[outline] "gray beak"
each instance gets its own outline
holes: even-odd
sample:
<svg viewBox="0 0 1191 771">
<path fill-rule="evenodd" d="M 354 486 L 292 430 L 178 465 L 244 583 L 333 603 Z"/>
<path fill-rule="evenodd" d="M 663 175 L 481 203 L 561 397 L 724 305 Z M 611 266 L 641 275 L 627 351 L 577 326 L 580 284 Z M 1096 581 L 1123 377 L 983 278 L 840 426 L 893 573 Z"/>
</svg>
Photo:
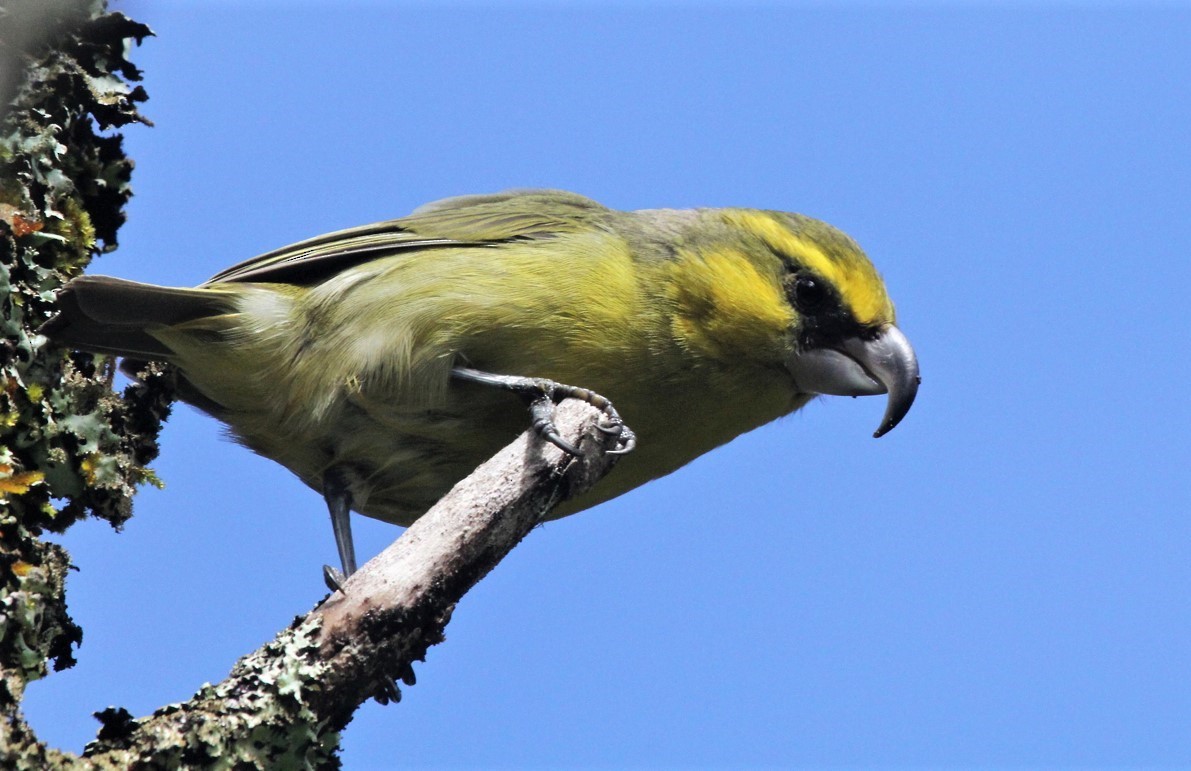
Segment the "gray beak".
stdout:
<svg viewBox="0 0 1191 771">
<path fill-rule="evenodd" d="M 888 326 L 875 338 L 867 341 L 856 338 L 845 341 L 838 349 L 820 349 L 800 352 L 793 357 L 788 366 L 800 390 L 809 393 L 856 396 L 888 393 L 886 411 L 873 437 L 880 437 L 896 426 L 908 412 L 915 399 L 920 381 L 918 364 L 913 349 L 905 335 L 896 327 Z"/>
</svg>

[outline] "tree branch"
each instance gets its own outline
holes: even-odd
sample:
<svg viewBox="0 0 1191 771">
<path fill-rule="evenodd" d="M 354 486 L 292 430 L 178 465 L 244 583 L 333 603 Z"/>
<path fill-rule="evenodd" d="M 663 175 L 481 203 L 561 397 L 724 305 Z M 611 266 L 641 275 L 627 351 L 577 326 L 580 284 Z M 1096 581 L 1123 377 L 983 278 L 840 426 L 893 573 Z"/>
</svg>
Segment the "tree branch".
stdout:
<svg viewBox="0 0 1191 771">
<path fill-rule="evenodd" d="M 190 702 L 166 707 L 138 722 L 122 711 L 105 713 L 99 739 L 87 746 L 85 758 L 108 766 L 153 768 L 218 764 L 270 767 L 287 764 L 337 768 L 338 734 L 361 703 L 374 696 L 384 701 L 400 697 L 394 679 L 413 685 L 412 662 L 423 660 L 428 647 L 441 641 L 455 604 L 558 504 L 587 490 L 612 468 L 617 456 L 605 454 L 616 441 L 595 428 L 602 413 L 580 401 L 568 400 L 558 407 L 556 421 L 561 435 L 585 451 L 575 459 L 528 431 L 466 478 L 407 530 L 403 536 L 349 579 L 344 594 L 335 593 L 263 648 L 242 659 L 223 683 L 202 688 Z"/>
</svg>

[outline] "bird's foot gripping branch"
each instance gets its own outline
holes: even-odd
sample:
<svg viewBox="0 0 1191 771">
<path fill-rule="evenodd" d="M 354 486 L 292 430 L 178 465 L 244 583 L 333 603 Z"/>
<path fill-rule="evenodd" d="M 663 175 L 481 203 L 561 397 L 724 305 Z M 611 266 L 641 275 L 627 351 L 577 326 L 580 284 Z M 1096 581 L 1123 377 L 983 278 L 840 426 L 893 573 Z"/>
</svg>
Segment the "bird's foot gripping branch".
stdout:
<svg viewBox="0 0 1191 771">
<path fill-rule="evenodd" d="M 606 451 L 613 454 L 627 454 L 635 448 L 637 440 L 635 434 L 625 423 L 609 399 L 584 388 L 558 383 L 548 379 L 494 374 L 466 367 L 454 367 L 451 372 L 453 378 L 484 384 L 511 391 L 521 396 L 529 402 L 532 415 L 532 425 L 535 431 L 545 439 L 561 449 L 573 455 L 580 455 L 580 449 L 560 438 L 554 420 L 554 406 L 563 399 L 572 398 L 586 402 L 604 413 L 604 420 L 598 428 L 604 433 L 617 439 L 617 447 Z"/>
</svg>

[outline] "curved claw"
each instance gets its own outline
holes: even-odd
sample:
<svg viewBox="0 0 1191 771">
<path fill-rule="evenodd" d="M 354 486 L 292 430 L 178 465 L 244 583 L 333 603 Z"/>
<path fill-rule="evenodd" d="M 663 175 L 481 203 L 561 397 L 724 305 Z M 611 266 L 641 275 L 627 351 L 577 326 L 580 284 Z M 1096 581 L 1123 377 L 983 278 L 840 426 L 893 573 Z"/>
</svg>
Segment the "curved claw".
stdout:
<svg viewBox="0 0 1191 771">
<path fill-rule="evenodd" d="M 580 449 L 564 439 L 559 434 L 553 420 L 554 404 L 549 395 L 545 394 L 531 404 L 532 428 L 541 438 L 569 454 L 576 456 L 581 454 Z"/>
<path fill-rule="evenodd" d="M 323 577 L 326 585 L 331 592 L 339 592 L 343 593 L 343 586 L 346 581 L 346 576 L 342 571 L 329 565 L 323 565 Z"/>
<path fill-rule="evenodd" d="M 544 440 L 552 444 L 563 451 L 571 455 L 576 456 L 581 455 L 581 450 L 577 447 L 564 439 L 554 430 L 545 431 L 540 434 Z"/>
<path fill-rule="evenodd" d="M 619 437 L 619 445 L 616 449 L 606 450 L 607 454 L 618 455 L 624 455 L 633 451 L 637 444 L 635 433 L 624 424 L 617 414 L 613 423 L 608 424 L 596 423 L 596 429 L 606 435 Z"/>
<path fill-rule="evenodd" d="M 611 450 L 606 450 L 607 454 L 614 455 L 625 455 L 631 453 L 635 448 L 637 444 L 636 435 L 626 429 L 626 433 L 622 433 L 622 437 L 623 446 L 619 448 Z"/>
</svg>

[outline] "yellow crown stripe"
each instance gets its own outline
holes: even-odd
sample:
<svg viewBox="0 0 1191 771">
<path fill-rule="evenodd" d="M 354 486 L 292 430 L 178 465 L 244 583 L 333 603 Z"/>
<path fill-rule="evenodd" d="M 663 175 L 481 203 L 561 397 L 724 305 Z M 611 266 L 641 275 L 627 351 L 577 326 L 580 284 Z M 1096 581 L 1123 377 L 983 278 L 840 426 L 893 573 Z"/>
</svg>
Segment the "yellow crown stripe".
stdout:
<svg viewBox="0 0 1191 771">
<path fill-rule="evenodd" d="M 862 254 L 829 255 L 814 241 L 791 230 L 788 225 L 769 213 L 743 210 L 730 210 L 723 213 L 727 223 L 759 237 L 780 253 L 787 254 L 801 265 L 835 286 L 856 320 L 863 324 L 894 322 L 894 311 L 879 275 Z"/>
</svg>

